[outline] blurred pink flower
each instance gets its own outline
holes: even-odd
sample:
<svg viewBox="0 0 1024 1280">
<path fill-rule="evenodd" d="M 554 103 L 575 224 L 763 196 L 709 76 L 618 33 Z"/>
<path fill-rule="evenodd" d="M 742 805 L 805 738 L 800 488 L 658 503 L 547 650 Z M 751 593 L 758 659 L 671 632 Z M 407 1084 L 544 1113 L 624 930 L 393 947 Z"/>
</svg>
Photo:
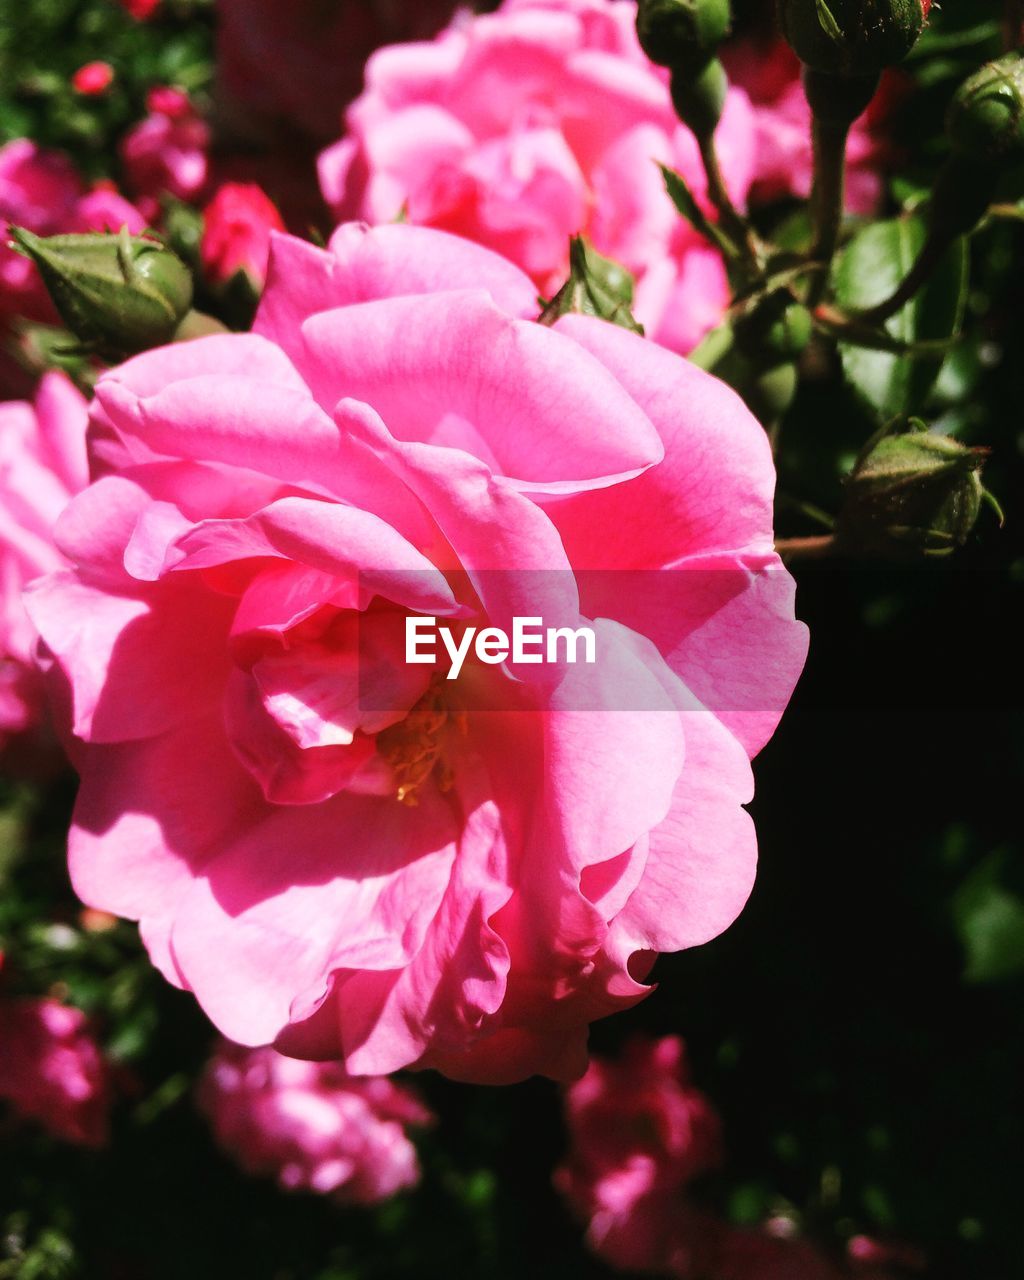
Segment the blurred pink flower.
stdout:
<svg viewBox="0 0 1024 1280">
<path fill-rule="evenodd" d="M 202 263 L 207 279 L 213 283 L 225 283 L 238 271 L 245 270 L 257 285 L 261 286 L 265 280 L 271 232 L 285 230 L 280 213 L 260 187 L 254 184 L 223 183 L 204 210 L 204 227 L 201 248 Z"/>
<path fill-rule="evenodd" d="M 635 314 L 655 341 L 685 353 L 720 319 L 730 297 L 723 262 L 676 211 L 666 192 L 656 160 L 679 170 L 702 201 L 707 187 L 695 140 L 672 110 L 666 72 L 649 63 L 636 42 L 634 0 L 506 0 L 495 13 L 473 17 L 463 11 L 432 43 L 398 45 L 378 51 L 367 64 L 366 90 L 347 112 L 345 136 L 320 155 L 323 195 L 336 214 L 383 224 L 404 213 L 410 222 L 452 231 L 498 251 L 526 271 L 543 294 L 550 295 L 566 277 L 569 235 L 583 231 L 598 250 L 626 266 L 637 278 Z M 716 142 L 730 193 L 742 205 L 755 170 L 757 140 L 752 109 L 743 89 L 731 89 Z"/>
<path fill-rule="evenodd" d="M 62 567 L 66 563 L 53 544 L 53 525 L 71 497 L 85 487 L 88 479 L 85 446 L 86 400 L 62 373 L 53 372 L 42 377 L 34 404 L 12 401 L 0 403 L 0 744 L 39 725 L 44 705 L 39 675 L 32 660 L 36 636 L 20 598 L 23 588 L 36 577 Z"/>
<path fill-rule="evenodd" d="M 142 213 L 151 222 L 158 220 L 162 199 L 169 196 L 185 201 L 193 201 L 200 197 L 207 182 L 210 127 L 196 113 L 181 91 L 163 89 L 159 97 L 150 96 L 151 113 L 131 128 L 122 140 L 120 149 L 128 184 Z"/>
<path fill-rule="evenodd" d="M 747 91 L 754 105 L 756 146 L 751 199 L 759 201 L 789 196 L 808 197 L 813 175 L 810 110 L 802 87 L 800 62 L 783 39 L 741 41 L 726 48 L 725 61 L 731 77 Z M 870 108 L 852 127 L 847 148 L 847 207 L 852 213 L 867 214 L 877 211 L 884 191 L 884 172 L 892 150 L 884 131 L 885 120 L 900 92 L 898 78 L 890 75 L 883 78 L 883 88 Z"/>
<path fill-rule="evenodd" d="M 18 1115 L 38 1121 L 55 1136 L 81 1145 L 98 1146 L 106 1140 L 109 1103 L 109 1072 L 81 1011 L 47 998 L 1 998 L 0 1009 L 0 1098 L 10 1103 Z"/>
<path fill-rule="evenodd" d="M 282 1188 L 331 1195 L 340 1202 L 367 1205 L 378 1203 L 419 1182 L 419 1164 L 405 1129 L 430 1123 L 433 1118 L 411 1090 L 386 1078 L 351 1078 L 338 1063 L 305 1062 L 287 1058 L 268 1048 L 247 1049 L 222 1040 L 208 1064 L 199 1085 L 199 1104 L 209 1119 L 218 1143 L 250 1173 L 273 1175 Z"/>
<path fill-rule="evenodd" d="M 587 1240 L 594 1251 L 616 1267 L 683 1276 L 698 1275 L 713 1255 L 718 1229 L 711 1218 L 688 1205 L 682 1194 L 692 1180 L 716 1167 L 721 1157 L 720 1123 L 711 1102 L 690 1083 L 682 1040 L 672 1035 L 652 1042 L 638 1037 L 628 1042 L 618 1060 L 593 1058 L 585 1076 L 567 1090 L 565 1102 L 570 1151 L 565 1164 L 556 1172 L 555 1181 L 578 1215 L 588 1223 Z"/>
<path fill-rule="evenodd" d="M 236 117 L 246 133 L 260 126 L 286 125 L 326 142 L 337 132 L 343 108 L 360 91 L 365 60 L 376 47 L 392 41 L 431 37 L 451 15 L 457 0 L 323 0 L 218 0 L 217 73 L 222 107 Z"/>
<path fill-rule="evenodd" d="M 33 588 L 30 611 L 71 685 L 82 782 L 69 847 L 73 883 L 86 904 L 138 919 L 152 959 L 235 1041 L 317 1058 L 343 1057 L 352 1073 L 380 1075 L 414 1064 L 491 1082 L 583 1072 L 588 1023 L 644 999 L 653 955 L 705 942 L 733 921 L 750 892 L 756 861 L 750 758 L 772 734 L 805 659 L 806 631 L 793 617 L 793 584 L 772 548 L 774 469 L 765 433 L 733 391 L 669 351 L 589 316 L 565 316 L 552 328 L 536 324 L 535 287 L 517 268 L 481 247 L 428 228 L 341 226 L 326 250 L 277 234 L 254 333 L 204 338 L 150 351 L 101 376 L 91 445 L 98 479 L 59 520 L 58 543 L 76 567 Z M 405 618 L 416 613 L 510 630 L 515 615 L 575 628 L 591 618 L 603 660 L 513 673 L 474 659 L 462 676 L 404 661 Z"/>
</svg>

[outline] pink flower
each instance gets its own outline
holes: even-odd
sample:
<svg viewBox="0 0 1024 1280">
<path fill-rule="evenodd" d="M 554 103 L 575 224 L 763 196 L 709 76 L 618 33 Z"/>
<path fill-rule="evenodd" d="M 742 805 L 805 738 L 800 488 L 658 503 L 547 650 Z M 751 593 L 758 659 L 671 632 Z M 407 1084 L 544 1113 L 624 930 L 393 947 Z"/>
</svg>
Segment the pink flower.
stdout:
<svg viewBox="0 0 1024 1280">
<path fill-rule="evenodd" d="M 748 91 L 754 104 L 756 146 L 752 199 L 771 200 L 789 195 L 805 198 L 810 194 L 813 175 L 810 110 L 803 90 L 799 60 L 783 39 L 774 37 L 770 42 L 744 41 L 728 48 L 725 60 L 731 76 Z M 877 210 L 884 191 L 883 173 L 888 157 L 888 146 L 880 128 L 891 105 L 897 82 L 886 76 L 884 92 L 851 129 L 847 150 L 847 206 L 852 213 L 869 214 Z"/>
<path fill-rule="evenodd" d="M 81 1011 L 51 999 L 7 998 L 0 1001 L 0 1097 L 11 1104 L 18 1114 L 37 1121 L 59 1138 L 89 1146 L 99 1146 L 106 1140 L 109 1099 L 108 1070 Z"/>
<path fill-rule="evenodd" d="M 88 905 L 138 919 L 152 958 L 234 1041 L 312 1057 L 344 1057 L 351 1073 L 381 1075 L 414 1064 L 486 1082 L 582 1073 L 588 1022 L 643 999 L 654 952 L 692 946 L 719 933 L 743 907 L 755 870 L 749 759 L 772 732 L 805 659 L 806 638 L 772 542 L 773 464 L 763 431 L 731 390 L 668 351 L 592 317 L 566 316 L 552 329 L 537 325 L 532 281 L 485 249 L 421 227 L 342 225 L 327 251 L 277 235 L 254 334 L 209 337 L 145 353 L 99 379 L 93 452 L 98 479 L 60 519 L 56 538 L 77 569 L 50 577 L 31 592 L 30 612 L 71 684 L 83 779 L 69 845 L 73 884 Z M 473 657 L 461 675 L 404 661 L 403 635 L 409 615 L 431 615 L 456 631 L 541 615 L 546 626 L 590 626 L 602 656 L 594 664 L 498 667 Z"/>
<path fill-rule="evenodd" d="M 405 1128 L 428 1124 L 433 1118 L 412 1091 L 383 1077 L 352 1079 L 338 1063 L 304 1062 L 285 1057 L 268 1048 L 247 1049 L 222 1040 L 208 1065 L 199 1086 L 199 1104 L 211 1122 L 218 1143 L 250 1173 L 273 1175 L 285 1190 L 307 1190 L 334 1196 L 339 1202 L 366 1205 L 378 1203 L 419 1182 L 419 1168 L 415 1150 Z"/>
<path fill-rule="evenodd" d="M 588 1227 L 588 1241 L 593 1250 L 614 1266 L 689 1276 L 710 1254 L 716 1233 L 705 1216 L 685 1204 L 680 1194 L 693 1179 L 715 1167 L 720 1161 L 720 1126 L 711 1102 L 690 1084 L 683 1043 L 677 1036 L 654 1041 L 634 1038 L 617 1061 L 593 1059 L 585 1076 L 566 1092 L 566 1119 L 571 1146 L 566 1164 L 556 1172 L 556 1184 Z"/>
<path fill-rule="evenodd" d="M 21 601 L 22 589 L 36 577 L 61 568 L 65 562 L 53 543 L 53 525 L 71 497 L 88 483 L 85 451 L 86 401 L 62 373 L 51 372 L 41 380 L 34 404 L 11 401 L 0 404 L 0 745 L 9 737 L 37 727 L 44 704 L 33 659 L 35 633 Z"/>
<path fill-rule="evenodd" d="M 365 0 L 338 0 L 327 6 L 320 0 L 218 0 L 217 70 L 222 105 L 234 111 L 248 132 L 254 123 L 285 124 L 326 142 L 336 133 L 343 108 L 360 91 L 365 61 L 374 49 L 386 42 L 432 36 L 451 15 L 456 0 L 401 0 L 386 4 L 367 4 Z"/>
<path fill-rule="evenodd" d="M 71 76 L 71 83 L 76 92 L 85 96 L 96 96 L 105 92 L 114 80 L 114 71 L 109 63 L 102 61 L 94 61 L 83 65 Z"/>
<path fill-rule="evenodd" d="M 324 196 L 337 215 L 389 222 L 404 210 L 409 221 L 455 232 L 493 248 L 519 265 L 549 297 L 566 278 L 569 235 L 583 231 L 600 251 L 626 266 L 637 278 L 635 314 L 656 341 L 685 353 L 721 318 L 730 296 L 722 261 L 678 214 L 667 194 L 656 160 L 676 168 L 702 198 L 706 186 L 695 140 L 672 110 L 665 71 L 647 62 L 636 39 L 634 0 L 506 0 L 496 13 L 473 18 L 462 12 L 435 41 L 381 49 L 367 63 L 367 89 L 346 113 L 347 134 L 320 156 L 320 177 Z M 716 137 L 727 183 L 736 201 L 743 202 L 755 169 L 754 115 L 743 90 L 733 89 Z"/>
<path fill-rule="evenodd" d="M 285 230 L 280 213 L 260 187 L 254 184 L 224 183 L 204 211 L 204 228 L 201 249 L 202 262 L 207 278 L 214 283 L 226 283 L 238 270 L 246 271 L 259 286 L 265 280 L 271 232 Z"/>
<path fill-rule="evenodd" d="M 159 216 L 161 199 L 169 196 L 191 202 L 200 195 L 207 181 L 210 132 L 208 125 L 190 108 L 186 111 L 181 110 L 180 91 L 171 91 L 176 96 L 154 99 L 159 107 L 130 129 L 121 142 L 121 154 L 129 186 L 136 196 L 139 208 L 151 222 Z"/>
</svg>

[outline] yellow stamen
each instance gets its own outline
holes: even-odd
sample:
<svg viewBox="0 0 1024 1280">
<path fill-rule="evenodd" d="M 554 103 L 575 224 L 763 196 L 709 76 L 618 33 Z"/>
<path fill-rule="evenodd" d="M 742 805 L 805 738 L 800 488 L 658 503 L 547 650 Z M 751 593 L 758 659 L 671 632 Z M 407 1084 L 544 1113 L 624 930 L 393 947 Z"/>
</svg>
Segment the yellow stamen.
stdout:
<svg viewBox="0 0 1024 1280">
<path fill-rule="evenodd" d="M 465 714 L 451 711 L 442 692 L 444 676 L 435 675 L 426 691 L 402 721 L 377 734 L 377 747 L 380 754 L 393 770 L 395 782 L 395 797 L 400 803 L 412 807 L 418 805 L 420 789 L 434 773 L 440 792 L 450 791 L 455 775 L 446 751 L 446 729 L 453 727 L 463 734 L 467 731 Z"/>
</svg>

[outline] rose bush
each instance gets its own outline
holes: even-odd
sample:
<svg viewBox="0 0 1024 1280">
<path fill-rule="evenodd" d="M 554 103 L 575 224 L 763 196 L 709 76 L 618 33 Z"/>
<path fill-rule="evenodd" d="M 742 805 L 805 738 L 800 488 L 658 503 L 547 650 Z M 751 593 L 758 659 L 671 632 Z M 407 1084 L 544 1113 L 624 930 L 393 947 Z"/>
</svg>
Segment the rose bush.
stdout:
<svg viewBox="0 0 1024 1280">
<path fill-rule="evenodd" d="M 750 891 L 755 862 L 749 758 L 771 734 L 805 659 L 806 631 L 793 617 L 792 583 L 772 549 L 773 466 L 765 434 L 731 390 L 664 349 L 594 318 L 567 315 L 552 330 L 538 325 L 532 281 L 488 251 L 431 229 L 343 225 L 327 251 L 277 235 L 255 333 L 210 337 L 145 353 L 98 380 L 92 453 L 97 480 L 58 521 L 57 542 L 76 567 L 35 585 L 29 610 L 71 686 L 82 783 L 69 844 L 73 883 L 87 904 L 137 919 L 153 960 L 234 1040 L 310 1057 L 342 1056 L 353 1074 L 382 1074 L 414 1064 L 485 1082 L 582 1072 L 588 1022 L 643 999 L 654 953 L 702 943 L 733 921 Z M 402 628 L 409 613 L 435 615 L 454 627 L 542 614 L 549 626 L 592 621 L 603 655 L 598 664 L 505 670 L 472 661 L 458 681 L 403 661 Z"/>
<path fill-rule="evenodd" d="M 419 1167 L 415 1149 L 407 1135 L 406 1127 L 427 1125 L 433 1118 L 413 1092 L 385 1078 L 351 1079 L 337 1063 L 304 1062 L 284 1057 L 271 1049 L 246 1049 L 223 1040 L 208 1064 L 199 1085 L 199 1105 L 208 1117 L 219 1144 L 252 1173 L 274 1175 L 285 1190 L 307 1190 L 330 1195 L 342 1203 L 375 1204 L 419 1182 Z"/>
<path fill-rule="evenodd" d="M 321 155 L 320 174 L 324 197 L 337 215 L 387 223 L 403 211 L 411 222 L 449 230 L 491 247 L 517 263 L 548 296 L 566 276 L 569 235 L 584 232 L 600 252 L 623 264 L 638 278 L 634 311 L 650 337 L 676 350 L 687 351 L 720 319 L 730 299 L 723 261 L 677 212 L 667 194 L 656 160 L 676 168 L 703 201 L 706 182 L 695 138 L 677 119 L 669 96 L 668 73 L 647 61 L 636 40 L 634 0 L 506 0 L 497 12 L 473 18 L 463 13 L 434 41 L 380 49 L 367 63 L 365 92 L 346 113 L 346 135 Z M 725 179 L 735 202 L 744 202 L 755 170 L 755 118 L 744 90 L 732 88 L 716 138 Z"/>
<path fill-rule="evenodd" d="M 85 449 L 86 401 L 64 375 L 53 371 L 40 382 L 34 404 L 20 401 L 0 402 L 0 748 L 11 738 L 37 728 L 44 705 L 43 691 L 33 656 L 36 636 L 20 598 L 24 587 L 36 577 L 62 567 L 65 562 L 53 543 L 53 525 L 73 494 L 85 487 L 88 479 Z"/>
</svg>

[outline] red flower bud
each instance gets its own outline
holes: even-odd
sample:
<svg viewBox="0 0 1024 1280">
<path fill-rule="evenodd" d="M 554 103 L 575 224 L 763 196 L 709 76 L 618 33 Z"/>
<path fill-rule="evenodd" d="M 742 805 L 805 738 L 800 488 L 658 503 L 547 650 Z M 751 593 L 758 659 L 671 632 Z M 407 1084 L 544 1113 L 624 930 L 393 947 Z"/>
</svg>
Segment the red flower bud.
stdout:
<svg viewBox="0 0 1024 1280">
<path fill-rule="evenodd" d="M 240 270 L 245 272 L 261 287 L 265 278 L 271 230 L 285 230 L 280 213 L 261 188 L 255 184 L 225 183 L 219 189 L 204 211 L 205 224 L 201 245 L 201 258 L 207 278 L 211 283 L 225 283 Z"/>
<path fill-rule="evenodd" d="M 82 66 L 71 76 L 71 86 L 80 94 L 88 96 L 96 96 L 104 93 L 114 80 L 114 72 L 109 63 L 102 61 L 93 61 Z"/>
</svg>

